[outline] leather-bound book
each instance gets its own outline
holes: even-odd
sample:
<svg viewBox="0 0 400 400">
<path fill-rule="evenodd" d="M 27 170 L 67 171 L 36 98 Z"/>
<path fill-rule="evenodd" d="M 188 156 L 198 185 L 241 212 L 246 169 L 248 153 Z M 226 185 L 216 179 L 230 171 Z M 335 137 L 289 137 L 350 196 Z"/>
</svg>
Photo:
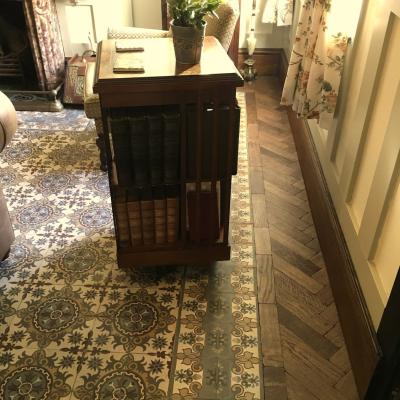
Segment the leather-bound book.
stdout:
<svg viewBox="0 0 400 400">
<path fill-rule="evenodd" d="M 127 210 L 126 205 L 126 197 L 124 189 L 119 188 L 116 192 L 115 197 L 115 214 L 116 230 L 117 242 L 120 247 L 125 247 L 129 246 L 130 242 L 130 236 L 128 218 Z"/>
<path fill-rule="evenodd" d="M 210 179 L 212 166 L 211 163 L 213 140 L 212 117 L 214 110 L 206 106 L 202 113 L 201 132 L 201 160 L 202 158 L 200 173 L 201 179 Z M 187 178 L 194 180 L 196 177 L 196 171 L 198 151 L 197 150 L 197 116 L 195 107 L 188 107 L 187 118 L 187 163 Z"/>
<path fill-rule="evenodd" d="M 142 225 L 143 245 L 150 245 L 154 244 L 154 240 L 155 240 L 154 236 L 155 231 L 154 226 L 154 203 L 152 197 L 151 190 L 145 189 L 142 193 L 142 198 L 140 202 L 141 216 Z"/>
<path fill-rule="evenodd" d="M 150 164 L 149 168 L 150 174 L 150 181 L 152 185 L 157 185 L 162 183 L 163 165 L 163 120 L 161 114 L 155 114 L 153 115 L 148 115 L 148 129 L 149 135 L 148 139 L 149 143 L 149 160 Z"/>
<path fill-rule="evenodd" d="M 212 168 L 214 137 L 214 116 L 215 111 L 211 106 L 207 106 L 203 111 L 202 116 L 201 145 L 201 156 L 202 160 L 201 165 L 201 179 L 210 179 L 212 175 Z M 218 109 L 217 117 L 216 144 L 217 147 L 216 152 L 216 170 L 217 178 L 225 175 L 226 171 L 229 125 L 229 107 L 222 105 Z M 197 152 L 196 112 L 194 107 L 189 107 L 187 114 L 187 177 L 194 180 L 196 178 Z M 232 158 L 232 165 L 231 172 L 234 176 L 237 172 L 237 158 L 239 139 L 240 107 L 236 106 L 233 111 L 234 127 L 233 125 Z"/>
<path fill-rule="evenodd" d="M 164 183 L 170 184 L 177 183 L 179 175 L 178 173 L 179 169 L 180 151 L 179 145 L 180 141 L 179 139 L 180 135 L 180 113 L 163 113 L 164 129 L 164 176 Z"/>
<path fill-rule="evenodd" d="M 238 150 L 239 142 L 240 120 L 240 107 L 236 105 L 233 111 L 233 126 L 232 149 L 232 175 L 236 175 L 238 166 Z M 219 145 L 218 149 L 227 149 L 228 145 L 229 111 L 229 106 L 221 106 L 218 111 L 218 131 L 224 134 L 219 138 Z M 219 159 L 218 162 L 218 168 L 222 176 L 226 173 L 227 152 L 222 152 L 218 154 Z"/>
<path fill-rule="evenodd" d="M 114 160 L 116 168 L 116 172 L 119 185 L 124 185 L 129 186 L 132 182 L 132 176 L 131 174 L 132 170 L 130 144 L 130 127 L 128 118 L 120 117 L 111 118 L 110 125 L 111 125 L 112 145 L 114 153 Z"/>
<path fill-rule="evenodd" d="M 136 189 L 130 189 L 128 193 L 128 200 L 126 204 L 127 211 L 129 224 L 131 245 L 136 246 L 143 244 L 142 230 L 141 211 L 140 202 L 138 192 Z"/>
<path fill-rule="evenodd" d="M 167 197 L 166 201 L 167 211 L 167 243 L 174 243 L 178 241 L 179 223 L 180 220 L 179 215 L 179 205 L 178 188 L 172 187 L 167 187 Z"/>
<path fill-rule="evenodd" d="M 199 239 L 202 241 L 216 241 L 219 237 L 219 225 L 218 206 L 217 193 L 215 192 L 202 190 L 200 191 L 199 204 Z M 196 191 L 189 191 L 187 194 L 188 218 L 189 226 L 189 236 L 192 241 L 196 240 L 197 230 L 196 209 L 197 211 L 196 198 Z"/>
<path fill-rule="evenodd" d="M 133 176 L 135 185 L 139 186 L 143 186 L 149 183 L 148 174 L 148 137 L 147 122 L 145 116 L 137 116 L 135 117 L 130 117 L 130 146 L 133 163 Z"/>
<path fill-rule="evenodd" d="M 145 73 L 143 58 L 141 55 L 119 54 L 114 61 L 113 70 L 114 73 Z"/>
<path fill-rule="evenodd" d="M 155 189 L 153 194 L 154 198 L 154 213 L 155 235 L 155 244 L 163 244 L 167 242 L 166 234 L 167 232 L 167 205 L 164 193 L 162 189 Z"/>
</svg>

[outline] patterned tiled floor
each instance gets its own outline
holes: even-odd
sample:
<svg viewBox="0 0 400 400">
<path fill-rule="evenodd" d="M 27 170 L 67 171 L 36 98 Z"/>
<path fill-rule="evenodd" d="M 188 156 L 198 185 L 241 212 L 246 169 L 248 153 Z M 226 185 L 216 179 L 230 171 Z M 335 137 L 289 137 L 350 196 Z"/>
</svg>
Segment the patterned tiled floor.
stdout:
<svg viewBox="0 0 400 400">
<path fill-rule="evenodd" d="M 0 398 L 8 400 L 23 399 L 75 399 L 216 400 L 260 400 L 263 388 L 260 366 L 253 240 L 248 175 L 245 112 L 241 121 L 241 136 L 238 175 L 233 179 L 232 214 L 232 260 L 210 266 L 175 266 L 159 268 L 118 269 L 116 265 L 114 236 L 107 178 L 99 169 L 93 124 L 85 118 L 82 111 L 68 110 L 59 114 L 19 113 L 20 126 L 11 144 L 0 156 L 0 179 L 8 202 L 16 236 L 10 258 L 0 264 Z M 243 94 L 239 94 L 240 102 L 244 106 Z"/>
</svg>

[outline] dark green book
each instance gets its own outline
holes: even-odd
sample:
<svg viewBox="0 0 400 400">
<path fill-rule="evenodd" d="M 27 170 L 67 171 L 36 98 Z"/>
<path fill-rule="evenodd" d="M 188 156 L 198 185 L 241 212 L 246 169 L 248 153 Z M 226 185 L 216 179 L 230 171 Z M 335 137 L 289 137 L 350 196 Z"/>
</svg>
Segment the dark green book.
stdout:
<svg viewBox="0 0 400 400">
<path fill-rule="evenodd" d="M 117 177 L 119 185 L 130 185 L 132 182 L 132 173 L 130 143 L 130 131 L 129 120 L 126 118 L 117 117 L 110 119 L 113 153 L 114 151 L 114 160 L 116 167 Z"/>
<path fill-rule="evenodd" d="M 164 129 L 164 140 L 163 144 L 164 168 L 164 183 L 168 184 L 177 182 L 179 178 L 180 156 L 180 147 L 179 149 L 180 141 L 180 113 L 163 113 Z"/>
<path fill-rule="evenodd" d="M 149 161 L 150 181 L 152 185 L 157 185 L 162 183 L 163 165 L 163 120 L 161 114 L 156 114 L 147 116 L 148 122 L 148 129 L 149 134 L 148 138 L 149 144 Z"/>
<path fill-rule="evenodd" d="M 221 106 L 218 111 L 218 129 L 220 137 L 219 138 L 219 149 L 221 149 L 221 153 L 219 153 L 219 167 L 218 169 L 220 174 L 223 175 L 226 173 L 227 153 L 228 142 L 229 106 Z M 237 175 L 238 159 L 239 133 L 240 129 L 240 107 L 236 106 L 233 111 L 233 126 L 232 149 L 232 158 L 231 171 L 232 175 Z"/>
<path fill-rule="evenodd" d="M 213 128 L 212 121 L 213 109 L 209 107 L 205 107 L 202 114 L 201 128 L 201 167 L 200 174 L 201 178 L 209 179 L 211 177 L 212 163 Z M 189 107 L 187 113 L 187 171 L 187 177 L 194 180 L 196 178 L 197 158 L 198 154 L 197 149 L 197 116 L 195 107 Z"/>
<path fill-rule="evenodd" d="M 149 183 L 148 174 L 148 137 L 147 122 L 145 116 L 137 116 L 135 117 L 130 117 L 130 147 L 133 164 L 133 176 L 135 185 L 139 186 L 143 186 Z"/>
</svg>

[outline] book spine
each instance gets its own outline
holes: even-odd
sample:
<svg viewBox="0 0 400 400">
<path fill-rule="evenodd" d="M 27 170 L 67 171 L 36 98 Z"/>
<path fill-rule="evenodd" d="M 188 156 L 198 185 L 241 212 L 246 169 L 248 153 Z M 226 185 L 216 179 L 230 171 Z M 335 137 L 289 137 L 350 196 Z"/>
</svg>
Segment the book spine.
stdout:
<svg viewBox="0 0 400 400">
<path fill-rule="evenodd" d="M 178 239 L 179 214 L 179 198 L 166 198 L 167 208 L 167 243 L 175 243 Z"/>
<path fill-rule="evenodd" d="M 202 156 L 202 168 L 201 175 L 203 179 L 210 179 L 212 175 L 212 167 L 213 145 L 213 134 L 219 135 L 219 131 L 217 128 L 217 132 L 214 132 L 213 117 L 215 110 L 209 107 L 208 107 L 203 111 L 203 130 L 202 141 L 201 145 L 202 151 L 201 158 Z M 222 148 L 218 148 L 216 156 L 223 152 Z"/>
<path fill-rule="evenodd" d="M 201 190 L 199 198 L 199 205 L 196 204 L 196 191 L 189 191 L 187 194 L 188 211 L 189 223 L 189 232 L 191 240 L 196 240 L 197 230 L 196 210 L 199 208 L 200 215 L 199 222 L 199 239 L 201 240 L 214 241 L 218 239 L 219 235 L 219 225 L 218 206 L 217 193 L 207 190 Z"/>
<path fill-rule="evenodd" d="M 110 122 L 112 138 L 112 146 L 114 153 L 114 160 L 116 167 L 117 178 L 120 185 L 129 185 L 132 183 L 131 166 L 130 137 L 129 119 L 125 118 L 111 118 Z"/>
<path fill-rule="evenodd" d="M 142 231 L 141 214 L 140 205 L 140 201 L 129 201 L 127 204 L 127 208 L 129 225 L 130 232 L 131 246 L 137 246 L 143 244 Z"/>
<path fill-rule="evenodd" d="M 237 174 L 238 166 L 238 154 L 239 146 L 240 124 L 240 112 L 241 110 L 239 106 L 237 105 L 234 110 L 234 117 L 233 138 L 233 149 L 232 170 L 232 174 L 235 175 Z"/>
<path fill-rule="evenodd" d="M 180 115 L 176 113 L 171 114 L 163 114 L 164 126 L 164 183 L 170 184 L 171 183 L 176 183 L 178 179 L 179 164 L 180 154 L 179 147 L 180 125 Z"/>
<path fill-rule="evenodd" d="M 140 186 L 148 185 L 148 139 L 146 118 L 142 116 L 143 117 L 130 117 L 130 147 L 132 156 L 133 164 L 133 173 L 135 185 Z"/>
<path fill-rule="evenodd" d="M 166 216 L 167 208 L 165 199 L 154 199 L 154 213 L 155 235 L 155 244 L 162 244 L 166 243 Z"/>
<path fill-rule="evenodd" d="M 146 117 L 148 118 L 149 136 L 149 160 L 150 164 L 149 168 L 150 174 L 150 180 L 152 185 L 157 185 L 162 183 L 163 155 L 163 121 L 161 115 L 153 115 Z"/>
<path fill-rule="evenodd" d="M 196 171 L 196 131 L 195 110 L 194 106 L 188 106 L 186 116 L 186 146 L 187 150 L 186 155 L 187 164 L 186 171 L 186 178 L 192 180 L 190 179 L 195 179 Z"/>
<path fill-rule="evenodd" d="M 234 115 L 233 127 L 232 148 L 232 175 L 236 175 L 238 166 L 238 150 L 239 142 L 240 120 L 240 107 L 236 106 L 233 111 Z M 228 143 L 229 125 L 229 107 L 225 106 L 218 109 L 218 122 L 220 135 L 218 143 L 218 149 L 227 148 Z M 226 173 L 227 153 L 225 152 L 219 152 L 219 173 L 221 177 Z"/>
<path fill-rule="evenodd" d="M 201 179 L 210 179 L 212 174 L 213 137 L 214 133 L 220 138 L 220 131 L 217 126 L 217 132 L 214 132 L 213 117 L 215 110 L 207 106 L 202 113 L 201 152 L 201 169 L 200 173 Z M 197 125 L 195 109 L 191 106 L 187 113 L 187 178 L 194 180 L 196 177 L 196 169 L 198 153 L 197 138 L 197 131 L 196 127 Z M 227 148 L 220 148 L 217 138 L 217 144 L 218 148 L 217 153 L 217 158 L 219 158 L 220 153 Z M 218 169 L 218 163 L 217 165 L 217 171 Z"/>
<path fill-rule="evenodd" d="M 116 233 L 117 241 L 120 247 L 125 247 L 129 246 L 130 236 L 128 218 L 124 191 L 120 190 L 117 194 L 115 200 L 115 205 L 114 212 L 115 210 Z"/>
<path fill-rule="evenodd" d="M 141 208 L 142 231 L 143 239 L 143 245 L 150 245 L 154 244 L 154 205 L 153 200 L 141 200 L 140 204 Z"/>
</svg>

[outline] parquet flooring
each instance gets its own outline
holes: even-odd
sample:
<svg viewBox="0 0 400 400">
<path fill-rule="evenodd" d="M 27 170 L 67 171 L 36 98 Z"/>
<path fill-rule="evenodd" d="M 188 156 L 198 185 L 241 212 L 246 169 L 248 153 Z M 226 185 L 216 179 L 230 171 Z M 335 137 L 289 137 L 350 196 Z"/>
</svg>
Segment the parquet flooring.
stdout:
<svg viewBox="0 0 400 400">
<path fill-rule="evenodd" d="M 257 265 L 258 271 L 258 293 L 264 372 L 265 400 L 358 400 L 352 373 L 324 263 L 316 235 L 298 160 L 285 110 L 279 106 L 281 88 L 277 77 L 259 77 L 256 81 L 245 85 L 248 122 L 249 163 Z"/>
</svg>

